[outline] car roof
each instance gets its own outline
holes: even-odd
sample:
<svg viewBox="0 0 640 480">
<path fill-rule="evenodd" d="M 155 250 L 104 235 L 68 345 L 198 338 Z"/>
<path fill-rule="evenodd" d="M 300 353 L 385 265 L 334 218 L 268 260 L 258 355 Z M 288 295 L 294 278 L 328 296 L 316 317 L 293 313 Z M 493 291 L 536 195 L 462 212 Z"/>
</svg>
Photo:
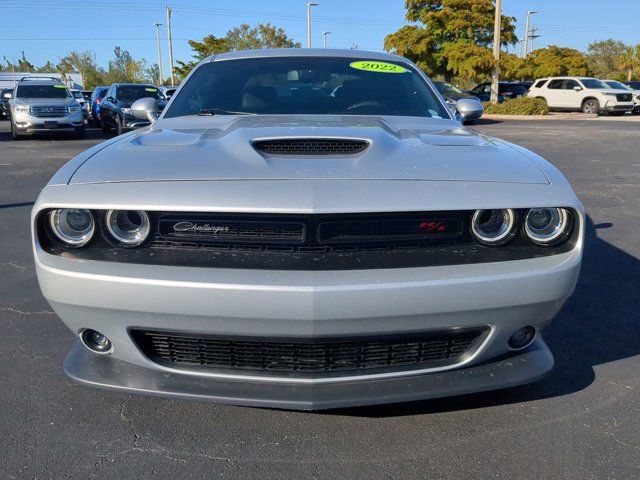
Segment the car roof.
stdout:
<svg viewBox="0 0 640 480">
<path fill-rule="evenodd" d="M 142 86 L 158 88 L 156 86 L 150 83 L 138 83 L 133 82 L 129 83 L 115 83 L 112 85 L 121 86 Z"/>
<path fill-rule="evenodd" d="M 51 85 L 62 85 L 66 88 L 68 88 L 67 85 L 66 85 L 59 81 L 51 80 L 24 80 L 17 82 L 18 86 L 27 85 L 41 85 L 39 86 L 46 85 L 44 86 Z"/>
<path fill-rule="evenodd" d="M 260 58 L 287 57 L 325 57 L 356 58 L 385 61 L 401 61 L 407 63 L 409 62 L 406 58 L 396 55 L 380 52 L 375 52 L 362 50 L 336 49 L 292 48 L 280 48 L 276 49 L 263 49 L 236 51 L 213 55 L 204 60 L 207 62 L 239 59 Z"/>
</svg>

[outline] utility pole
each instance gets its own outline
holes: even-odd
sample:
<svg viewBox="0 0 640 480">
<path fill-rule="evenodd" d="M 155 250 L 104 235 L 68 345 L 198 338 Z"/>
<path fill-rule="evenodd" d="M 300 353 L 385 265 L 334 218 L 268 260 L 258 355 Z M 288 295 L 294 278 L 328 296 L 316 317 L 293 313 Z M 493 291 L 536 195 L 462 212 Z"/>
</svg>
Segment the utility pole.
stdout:
<svg viewBox="0 0 640 480">
<path fill-rule="evenodd" d="M 535 50 L 534 45 L 534 41 L 535 39 L 540 37 L 540 35 L 537 35 L 538 28 L 536 27 L 538 26 L 533 26 L 530 31 L 530 33 L 529 37 L 531 40 L 531 51 L 533 51 Z"/>
<path fill-rule="evenodd" d="M 307 48 L 311 48 L 312 47 L 311 26 L 311 7 L 316 6 L 320 5 L 319 4 L 314 2 L 307 2 L 306 7 L 307 5 Z"/>
<path fill-rule="evenodd" d="M 527 12 L 526 23 L 526 27 L 525 38 L 523 58 L 526 58 L 529 52 L 529 48 L 530 30 L 530 19 L 532 15 L 539 13 L 538 11 L 534 11 L 530 10 L 528 11 Z"/>
<path fill-rule="evenodd" d="M 493 70 L 490 101 L 495 104 L 498 103 L 499 95 L 499 70 L 501 27 L 501 0 L 496 0 L 495 3 L 494 37 L 493 42 L 494 69 Z"/>
<path fill-rule="evenodd" d="M 158 60 L 158 64 L 159 68 L 158 75 L 158 85 L 162 85 L 163 81 L 163 69 L 161 52 L 160 33 L 160 29 L 161 23 L 153 23 L 156 27 L 157 33 L 157 40 Z"/>
<path fill-rule="evenodd" d="M 327 35 L 328 35 L 332 32 L 324 31 L 322 32 L 323 38 L 323 48 L 327 49 Z"/>
<path fill-rule="evenodd" d="M 171 22 L 171 11 L 170 7 L 166 4 L 167 33 L 168 41 L 168 49 L 169 59 L 170 73 L 171 85 L 175 87 L 174 70 L 174 63 L 172 45 Z"/>
</svg>

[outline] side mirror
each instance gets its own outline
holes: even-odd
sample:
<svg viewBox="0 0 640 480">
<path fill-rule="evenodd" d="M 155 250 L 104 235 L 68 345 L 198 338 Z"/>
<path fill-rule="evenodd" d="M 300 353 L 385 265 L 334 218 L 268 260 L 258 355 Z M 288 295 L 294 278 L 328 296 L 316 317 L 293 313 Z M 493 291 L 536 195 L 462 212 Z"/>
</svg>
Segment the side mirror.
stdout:
<svg viewBox="0 0 640 480">
<path fill-rule="evenodd" d="M 458 113 L 460 117 L 461 122 L 464 124 L 478 120 L 482 115 L 484 111 L 482 104 L 478 101 L 472 99 L 464 98 L 457 101 L 455 106 Z"/>
<path fill-rule="evenodd" d="M 158 117 L 159 108 L 157 99 L 148 97 L 146 98 L 142 98 L 134 102 L 131 106 L 131 111 L 134 117 L 140 120 L 147 120 L 152 123 L 156 121 Z"/>
<path fill-rule="evenodd" d="M 6 99 L 11 99 L 12 97 L 12 93 L 10 92 L 6 92 L 8 93 L 3 94 L 3 98 Z"/>
<path fill-rule="evenodd" d="M 582 90 L 582 87 L 576 85 L 576 86 L 573 87 L 573 90 L 577 92 Z"/>
</svg>

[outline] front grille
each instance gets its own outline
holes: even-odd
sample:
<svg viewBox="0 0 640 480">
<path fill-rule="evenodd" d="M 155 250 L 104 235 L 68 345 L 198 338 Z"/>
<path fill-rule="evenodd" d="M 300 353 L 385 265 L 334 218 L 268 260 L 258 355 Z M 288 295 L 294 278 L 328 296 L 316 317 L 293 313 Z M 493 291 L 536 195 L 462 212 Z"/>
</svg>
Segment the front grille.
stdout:
<svg viewBox="0 0 640 480">
<path fill-rule="evenodd" d="M 616 94 L 616 97 L 618 101 L 624 102 L 628 102 L 632 101 L 632 94 L 630 93 L 626 93 L 624 94 Z"/>
<path fill-rule="evenodd" d="M 274 155 L 347 155 L 359 153 L 363 151 L 369 146 L 368 142 L 362 140 L 348 139 L 328 139 L 306 138 L 294 139 L 262 140 L 253 142 L 254 148 L 262 153 Z"/>
<path fill-rule="evenodd" d="M 131 330 L 132 338 L 144 354 L 151 360 L 161 365 L 182 369 L 206 369 L 224 371 L 240 371 L 282 374 L 289 376 L 330 376 L 347 372 L 362 372 L 371 373 L 377 370 L 411 369 L 434 368 L 459 363 L 470 356 L 479 345 L 488 328 L 479 328 L 440 332 L 427 332 L 398 336 L 349 338 L 343 339 L 285 339 L 269 340 L 211 336 L 185 333 Z"/>
<path fill-rule="evenodd" d="M 183 214 L 161 214 L 158 219 L 158 231 L 150 246 L 175 247 L 193 247 L 211 249 L 225 249 L 280 250 L 284 249 L 294 252 L 302 251 L 365 250 L 380 249 L 387 250 L 428 245 L 439 245 L 469 240 L 464 230 L 470 216 L 469 212 L 423 212 L 417 213 L 382 214 L 281 216 L 261 216 L 242 214 L 231 215 Z"/>
<path fill-rule="evenodd" d="M 61 106 L 31 106 L 30 109 L 30 115 L 38 117 L 64 117 L 67 113 L 67 107 Z"/>
</svg>

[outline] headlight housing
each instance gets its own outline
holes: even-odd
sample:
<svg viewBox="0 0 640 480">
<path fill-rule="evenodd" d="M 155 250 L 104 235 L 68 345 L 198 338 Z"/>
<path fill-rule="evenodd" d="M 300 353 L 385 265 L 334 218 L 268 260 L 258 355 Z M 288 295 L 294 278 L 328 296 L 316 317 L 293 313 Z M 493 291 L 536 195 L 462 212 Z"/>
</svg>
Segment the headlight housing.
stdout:
<svg viewBox="0 0 640 480">
<path fill-rule="evenodd" d="M 95 233 L 95 221 L 93 215 L 89 210 L 81 209 L 67 209 L 63 208 L 54 210 L 49 213 L 49 225 L 52 232 L 56 237 L 66 245 L 70 247 L 80 247 L 85 245 L 90 242 Z"/>
<path fill-rule="evenodd" d="M 476 240 L 485 245 L 492 246 L 496 246 L 503 245 L 513 238 L 516 232 L 516 225 L 517 217 L 514 209 L 492 209 L 490 210 L 476 210 L 473 215 L 471 222 L 471 230 Z"/>
<path fill-rule="evenodd" d="M 113 239 L 122 246 L 129 247 L 139 246 L 147 240 L 151 230 L 150 221 L 146 212 L 142 211 L 116 210 L 111 210 L 106 213 L 105 222 L 107 230 Z"/>
<path fill-rule="evenodd" d="M 73 105 L 68 107 L 67 106 L 69 114 L 70 113 L 78 112 L 82 111 L 82 107 L 78 105 Z"/>
<path fill-rule="evenodd" d="M 567 210 L 563 208 L 534 208 L 529 210 L 525 218 L 524 225 L 524 230 L 528 238 L 533 242 L 541 246 L 549 246 L 557 244 L 564 240 L 570 232 L 572 223 L 571 213 Z"/>
<path fill-rule="evenodd" d="M 129 108 L 120 108 L 121 112 L 126 115 L 131 115 L 132 113 L 131 109 Z"/>
<path fill-rule="evenodd" d="M 28 113 L 29 111 L 29 107 L 24 105 L 15 105 L 13 108 L 14 112 L 17 113 Z"/>
</svg>

